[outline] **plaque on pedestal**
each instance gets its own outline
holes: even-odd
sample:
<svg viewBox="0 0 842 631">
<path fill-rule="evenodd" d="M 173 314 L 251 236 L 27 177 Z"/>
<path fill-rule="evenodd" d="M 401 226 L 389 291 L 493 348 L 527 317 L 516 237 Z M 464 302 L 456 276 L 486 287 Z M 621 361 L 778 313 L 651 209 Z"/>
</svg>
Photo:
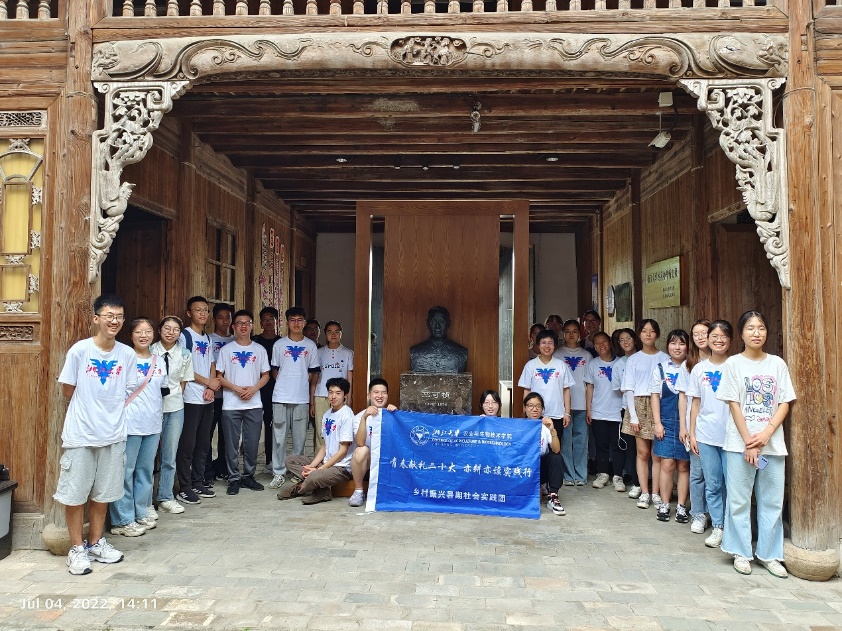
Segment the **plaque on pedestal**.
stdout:
<svg viewBox="0 0 842 631">
<path fill-rule="evenodd" d="M 468 373 L 431 373 L 405 372 L 400 375 L 400 410 L 440 414 L 471 415 L 472 411 L 472 375 Z"/>
</svg>

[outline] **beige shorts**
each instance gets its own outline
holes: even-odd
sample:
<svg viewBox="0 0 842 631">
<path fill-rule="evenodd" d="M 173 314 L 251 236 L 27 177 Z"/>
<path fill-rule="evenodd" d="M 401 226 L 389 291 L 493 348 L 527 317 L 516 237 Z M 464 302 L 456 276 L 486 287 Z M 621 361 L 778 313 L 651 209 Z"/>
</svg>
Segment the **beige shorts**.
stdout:
<svg viewBox="0 0 842 631">
<path fill-rule="evenodd" d="M 623 420 L 621 428 L 621 432 L 625 434 L 649 440 L 654 440 L 654 417 L 653 415 L 650 396 L 634 396 L 635 408 L 639 422 L 640 431 L 638 433 L 634 432 L 633 426 L 630 422 L 628 410 L 624 410 Z"/>
<path fill-rule="evenodd" d="M 126 442 L 123 441 L 109 445 L 100 447 L 81 447 L 65 449 L 60 461 L 60 474 L 54 499 L 67 506 L 77 506 L 87 503 L 88 499 L 101 503 L 109 503 L 120 499 L 124 493 L 124 487 L 126 456 Z"/>
</svg>

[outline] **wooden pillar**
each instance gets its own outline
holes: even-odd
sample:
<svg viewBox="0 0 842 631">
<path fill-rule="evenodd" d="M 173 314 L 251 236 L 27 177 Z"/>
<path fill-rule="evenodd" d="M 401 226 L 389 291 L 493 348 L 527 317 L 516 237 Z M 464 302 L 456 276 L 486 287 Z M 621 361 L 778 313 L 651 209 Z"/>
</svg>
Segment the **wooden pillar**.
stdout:
<svg viewBox="0 0 842 631">
<path fill-rule="evenodd" d="M 836 352 L 836 337 L 826 338 L 824 306 L 824 293 L 830 289 L 823 286 L 822 269 L 834 261 L 821 261 L 821 211 L 817 202 L 820 177 L 818 166 L 815 120 L 817 115 L 812 6 L 810 2 L 794 2 L 789 5 L 790 52 L 789 71 L 783 108 L 786 134 L 789 189 L 791 290 L 784 292 L 784 349 L 797 397 L 790 418 L 789 469 L 791 542 L 785 550 L 787 565 L 792 573 L 803 578 L 828 578 L 838 569 L 839 547 L 836 504 L 838 490 L 829 488 L 835 463 L 831 446 L 838 429 L 837 411 L 829 398 L 825 378 L 828 367 L 827 352 Z"/>
<path fill-rule="evenodd" d="M 631 201 L 632 247 L 632 257 L 633 279 L 632 285 L 633 305 L 633 311 L 632 318 L 635 323 L 640 321 L 643 317 L 643 272 L 642 249 L 642 239 L 643 235 L 641 223 L 641 184 L 640 171 L 636 170 L 632 176 L 630 193 Z"/>
<path fill-rule="evenodd" d="M 244 230 L 240 243 L 243 244 L 246 255 L 244 262 L 244 297 L 243 308 L 252 308 L 259 303 L 259 298 L 256 294 L 257 281 L 256 270 L 259 265 L 259 260 L 254 255 L 253 246 L 260 243 L 260 231 L 255 200 L 256 190 L 255 179 L 252 170 L 247 170 L 246 175 L 246 200 L 244 206 L 245 215 Z M 254 313 L 255 325 L 259 319 L 259 314 Z"/>
<path fill-rule="evenodd" d="M 180 152 L 177 219 L 169 223 L 168 236 L 169 275 L 165 290 L 166 294 L 166 311 L 184 319 L 187 299 L 195 294 L 204 294 L 204 266 L 198 258 L 205 254 L 204 230 L 200 230 L 196 215 L 195 198 L 196 170 L 194 160 L 194 149 L 192 125 L 188 119 L 181 119 L 180 136 Z M 203 236 L 200 240 L 201 246 L 196 248 L 184 248 L 183 244 L 192 242 L 196 234 Z"/>
<path fill-rule="evenodd" d="M 712 230 L 708 218 L 707 186 L 705 168 L 704 136 L 706 123 L 704 114 L 696 114 L 694 118 L 691 139 L 692 164 L 691 168 L 693 243 L 693 261 L 695 268 L 693 276 L 694 315 L 696 319 L 713 319 L 717 317 L 717 294 L 714 290 L 712 272 Z"/>
<path fill-rule="evenodd" d="M 363 382 L 364 386 L 354 388 L 352 394 L 353 410 L 360 410 L 366 406 L 367 386 L 369 375 L 371 322 L 370 321 L 371 283 L 370 273 L 371 263 L 371 214 L 358 208 L 356 215 L 355 284 L 354 328 L 354 366 L 355 380 L 358 385 Z M 389 384 L 396 391 L 398 384 Z"/>
<path fill-rule="evenodd" d="M 514 294 L 513 299 L 513 347 L 512 351 L 513 365 L 513 396 L 511 414 L 513 418 L 522 417 L 523 411 L 522 390 L 516 386 L 517 380 L 523 367 L 529 359 L 527 346 L 522 343 L 522 331 L 527 331 L 530 324 L 529 319 L 529 204 L 525 202 L 515 211 L 513 229 L 514 270 L 513 279 Z"/>
<path fill-rule="evenodd" d="M 50 409 L 44 498 L 45 526 L 43 534 L 45 542 L 54 553 L 66 555 L 69 545 L 63 506 L 52 499 L 58 478 L 62 431 L 66 404 L 56 381 L 63 365 L 67 350 L 78 340 L 91 335 L 92 300 L 99 287 L 88 283 L 91 207 L 92 135 L 97 125 L 97 100 L 91 81 L 92 36 L 90 27 L 107 14 L 107 4 L 102 0 L 81 0 L 66 5 L 69 48 L 66 86 L 61 98 L 61 110 L 57 141 L 59 165 L 54 182 L 58 191 L 53 228 L 54 233 L 51 272 L 54 291 L 50 306 L 52 323 L 51 343 L 45 393 Z"/>
</svg>

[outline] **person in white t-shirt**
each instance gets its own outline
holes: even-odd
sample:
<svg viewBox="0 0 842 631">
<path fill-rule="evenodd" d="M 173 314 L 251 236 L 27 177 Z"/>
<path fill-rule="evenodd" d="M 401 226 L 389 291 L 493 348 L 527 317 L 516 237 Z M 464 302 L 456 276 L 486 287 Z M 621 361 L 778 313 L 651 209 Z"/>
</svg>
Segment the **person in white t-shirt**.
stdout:
<svg viewBox="0 0 842 631">
<path fill-rule="evenodd" d="M 204 479 L 207 455 L 210 448 L 210 432 L 213 419 L 213 404 L 216 391 L 222 386 L 216 377 L 211 338 L 203 331 L 209 315 L 209 304 L 203 296 L 193 296 L 187 302 L 187 313 L 190 323 L 182 332 L 179 338 L 179 344 L 191 352 L 194 375 L 194 380 L 184 386 L 184 421 L 176 456 L 176 470 L 180 491 L 177 497 L 180 502 L 192 505 L 201 503 L 201 498 L 215 498 L 215 492 L 204 484 Z"/>
<path fill-rule="evenodd" d="M 570 412 L 571 400 L 570 388 L 575 385 L 575 381 L 566 363 L 554 356 L 558 343 L 558 337 L 552 329 L 545 329 L 536 334 L 536 342 L 540 355 L 526 363 L 518 382 L 518 386 L 524 388 L 524 396 L 534 391 L 542 396 L 543 414 L 553 419 L 556 431 L 561 436 L 565 427 L 569 425 L 571 416 Z"/>
<path fill-rule="evenodd" d="M 637 507 L 645 509 L 653 502 L 660 506 L 661 500 L 659 493 L 660 458 L 651 456 L 652 442 L 654 438 L 654 422 L 651 403 L 651 380 L 653 372 L 659 363 L 668 359 L 668 355 L 657 348 L 656 343 L 660 333 L 660 328 L 656 320 L 644 319 L 639 324 L 636 332 L 643 348 L 628 358 L 623 374 L 621 386 L 626 406 L 621 432 L 626 435 L 635 437 L 636 449 L 636 470 L 641 491 L 638 498 Z M 649 493 L 649 463 L 652 458 L 652 494 Z M 633 492 L 629 492 L 629 497 L 633 497 Z"/>
<path fill-rule="evenodd" d="M 125 447 L 127 432 L 125 405 L 127 394 L 137 388 L 137 359 L 133 350 L 115 339 L 124 322 L 124 302 L 116 296 L 100 296 L 93 303 L 95 333 L 93 337 L 77 342 L 68 350 L 62 370 L 58 378 L 64 397 L 69 400 L 61 436 L 63 452 L 60 462 L 60 472 L 54 499 L 64 505 L 71 546 L 67 559 L 69 573 L 82 576 L 91 572 L 90 559 L 105 563 L 115 563 L 123 560 L 123 554 L 106 542 L 103 533 L 108 504 L 120 498 L 123 493 Z M 82 539 L 86 504 L 88 512 L 90 544 Z"/>
<path fill-rule="evenodd" d="M 233 317 L 235 339 L 222 347 L 218 355 L 216 365 L 217 373 L 223 388 L 222 417 L 222 434 L 225 438 L 228 487 L 226 492 L 229 496 L 238 494 L 241 487 L 261 492 L 265 487 L 255 480 L 259 442 L 263 423 L 263 412 L 260 389 L 269 379 L 270 366 L 265 348 L 251 339 L 253 328 L 253 313 L 247 310 L 238 310 Z M 243 474 L 239 472 L 239 457 L 242 438 Z"/>
<path fill-rule="evenodd" d="M 589 428 L 586 412 L 585 377 L 588 363 L 593 357 L 590 352 L 579 345 L 580 335 L 580 328 L 577 320 L 571 319 L 564 322 L 562 330 L 564 342 L 554 353 L 554 357 L 562 360 L 567 365 L 574 380 L 574 385 L 570 387 L 571 406 L 569 410 L 571 417 L 570 423 L 564 428 L 562 436 L 562 454 L 565 466 L 564 481 L 565 486 L 584 486 L 587 479 Z"/>
<path fill-rule="evenodd" d="M 270 360 L 272 375 L 276 382 L 272 397 L 273 405 L 273 438 L 272 461 L 273 477 L 269 488 L 280 488 L 284 483 L 287 471 L 286 460 L 286 441 L 288 431 L 292 431 L 292 455 L 303 456 L 309 418 L 315 412 L 314 393 L 320 370 L 316 344 L 304 336 L 303 331 L 306 320 L 306 313 L 302 307 L 292 307 L 284 312 L 289 334 L 275 342 Z"/>
<path fill-rule="evenodd" d="M 388 383 L 383 378 L 374 378 L 369 384 L 368 396 L 370 405 L 354 417 L 353 430 L 355 445 L 352 456 L 351 465 L 352 475 L 355 485 L 355 490 L 348 502 L 351 507 L 361 507 L 365 501 L 364 482 L 370 470 L 372 442 L 379 441 L 382 425 L 382 417 L 381 410 L 396 411 L 397 407 L 388 403 Z"/>
<path fill-rule="evenodd" d="M 691 454 L 695 454 L 703 470 L 702 485 L 706 501 L 705 506 L 710 515 L 713 528 L 711 535 L 704 541 L 707 547 L 717 547 L 721 544 L 724 526 L 725 488 L 725 453 L 723 449 L 726 429 L 731 420 L 727 403 L 717 399 L 716 394 L 721 383 L 722 369 L 727 358 L 733 333 L 731 324 L 724 320 L 716 320 L 708 326 L 707 346 L 711 356 L 696 364 L 686 381 L 685 395 L 691 399 L 689 439 Z M 691 504 L 693 504 L 693 479 L 691 458 Z M 703 512 L 701 522 L 707 520 Z"/>
<path fill-rule="evenodd" d="M 622 396 L 621 385 L 628 358 L 636 352 L 642 349 L 642 345 L 634 329 L 628 328 L 616 329 L 612 334 L 612 344 L 617 361 L 613 366 L 612 375 L 612 388 Z M 618 443 L 625 452 L 626 458 L 623 476 L 626 483 L 631 485 L 629 492 L 629 498 L 637 499 L 641 493 L 641 489 L 637 475 L 636 460 L 636 448 L 635 441 L 628 436 L 622 434 L 622 424 Z M 621 419 L 625 412 L 625 400 L 622 401 Z"/>
<path fill-rule="evenodd" d="M 330 378 L 341 377 L 347 379 L 353 391 L 353 351 L 341 344 L 342 334 L 342 327 L 339 322 L 332 320 L 327 322 L 324 328 L 324 332 L 327 344 L 319 348 L 317 352 L 321 372 L 314 391 L 315 413 L 315 419 L 321 419 L 329 406 L 326 383 Z M 315 438 L 314 443 L 316 451 L 321 445 L 321 433 L 318 427 L 315 427 Z"/>
<path fill-rule="evenodd" d="M 302 482 L 290 482 L 277 493 L 280 500 L 302 497 L 302 504 L 309 505 L 332 500 L 332 487 L 352 478 L 351 470 L 354 414 L 346 404 L 346 399 L 351 386 L 345 378 L 331 378 L 327 384 L 330 408 L 324 415 L 321 421 L 324 443 L 312 460 L 302 455 L 292 455 L 287 460 L 287 468 Z"/>
<path fill-rule="evenodd" d="M 587 420 L 594 432 L 598 473 L 592 484 L 594 488 L 604 488 L 610 480 L 617 492 L 626 492 L 623 477 L 626 456 L 624 447 L 620 445 L 620 431 L 622 398 L 619 391 L 615 390 L 612 383 L 613 369 L 618 360 L 612 352 L 610 335 L 599 331 L 593 337 L 593 343 L 598 356 L 589 361 L 584 378 L 586 385 L 586 408 Z"/>
<path fill-rule="evenodd" d="M 126 454 L 123 497 L 110 504 L 109 509 L 112 533 L 130 537 L 139 536 L 156 527 L 156 520 L 150 518 L 148 508 L 152 498 L 154 463 L 163 425 L 163 400 L 162 389 L 167 383 L 166 367 L 163 359 L 151 352 L 150 345 L 154 337 L 154 325 L 149 318 L 137 318 L 130 323 L 131 337 L 137 359 L 137 389 L 131 394 L 126 407 L 127 429 Z"/>
<path fill-rule="evenodd" d="M 780 357 L 768 354 L 763 350 L 768 334 L 767 320 L 760 312 L 747 311 L 740 318 L 736 327 L 746 348 L 743 352 L 728 359 L 724 365 L 717 398 L 728 403 L 731 419 L 726 428 L 723 448 L 726 453 L 726 480 L 727 494 L 725 520 L 721 550 L 734 556 L 734 569 L 741 574 L 751 574 L 751 559 L 755 557 L 774 576 L 785 578 L 788 573 L 782 564 L 784 531 L 782 521 L 785 481 L 785 457 L 787 453 L 782 425 L 796 396 L 791 381 L 788 367 Z M 753 491 L 755 496 L 758 537 L 755 552 L 752 551 L 751 500 Z"/>
<path fill-rule="evenodd" d="M 215 393 L 213 419 L 209 434 L 209 447 L 206 458 L 203 479 L 204 487 L 212 488 L 216 479 L 227 480 L 226 442 L 224 436 L 224 427 L 221 421 L 223 406 L 223 389 L 219 388 Z M 212 355 L 214 363 L 217 364 L 220 350 L 227 344 L 234 340 L 232 333 L 232 314 L 234 310 L 232 306 L 226 303 L 216 303 L 212 310 L 214 330 L 209 336 L 212 344 Z M 213 434 L 217 433 L 217 458 L 213 458 Z"/>
<path fill-rule="evenodd" d="M 558 495 L 563 479 L 563 459 L 561 455 L 561 443 L 553 419 L 544 415 L 544 399 L 536 392 L 530 392 L 525 395 L 523 403 L 526 419 L 540 420 L 542 424 L 540 438 L 540 485 L 547 488 L 547 507 L 555 516 L 564 516 L 566 512 L 560 501 Z"/>
</svg>

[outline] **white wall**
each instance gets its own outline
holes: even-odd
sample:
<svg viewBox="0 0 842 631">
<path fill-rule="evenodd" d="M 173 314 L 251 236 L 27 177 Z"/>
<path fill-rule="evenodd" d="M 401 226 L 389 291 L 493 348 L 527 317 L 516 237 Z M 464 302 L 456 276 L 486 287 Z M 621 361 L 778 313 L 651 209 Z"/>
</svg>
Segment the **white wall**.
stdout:
<svg viewBox="0 0 842 631">
<path fill-rule="evenodd" d="M 544 233 L 540 234 L 530 234 L 530 242 L 533 246 L 534 252 L 535 292 L 535 302 L 536 320 L 543 322 L 549 314 L 558 314 L 564 319 L 577 317 L 577 277 L 575 235 L 571 233 Z"/>
<path fill-rule="evenodd" d="M 335 319 L 343 324 L 343 344 L 352 349 L 354 336 L 354 274 L 355 234 L 320 233 L 316 242 L 316 269 L 315 316 L 324 325 L 328 320 Z M 557 313 L 564 319 L 577 317 L 577 297 L 575 236 L 571 233 L 530 234 L 530 242 L 533 246 L 535 261 L 535 306 L 537 319 L 543 322 L 547 315 Z M 503 233 L 500 238 L 502 243 L 511 247 L 511 235 Z"/>
<path fill-rule="evenodd" d="M 328 320 L 338 320 L 342 325 L 343 329 L 342 344 L 353 349 L 354 335 L 354 292 L 355 234 L 322 233 L 317 236 L 316 245 L 316 269 L 315 312 L 312 316 L 318 318 L 323 328 Z M 324 331 L 319 342 L 324 343 Z"/>
</svg>

